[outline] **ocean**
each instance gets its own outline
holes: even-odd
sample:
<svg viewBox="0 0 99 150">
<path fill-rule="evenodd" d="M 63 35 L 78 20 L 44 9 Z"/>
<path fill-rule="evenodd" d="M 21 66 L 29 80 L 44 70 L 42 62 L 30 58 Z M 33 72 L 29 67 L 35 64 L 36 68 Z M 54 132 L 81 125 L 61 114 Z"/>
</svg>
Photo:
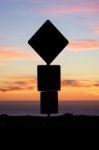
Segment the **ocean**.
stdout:
<svg viewBox="0 0 99 150">
<path fill-rule="evenodd" d="M 16 101 L 1 101 L 0 104 L 0 115 L 3 114 L 5 114 L 13 116 L 30 115 L 37 116 L 41 115 L 40 112 L 40 102 L 38 101 L 39 102 L 34 101 L 30 102 L 32 101 L 20 101 L 22 102 Z M 99 116 L 99 102 L 97 101 L 66 101 L 62 102 L 64 101 L 59 101 L 59 113 L 57 115 L 69 113 L 71 113 L 75 115 L 84 115 Z"/>
</svg>

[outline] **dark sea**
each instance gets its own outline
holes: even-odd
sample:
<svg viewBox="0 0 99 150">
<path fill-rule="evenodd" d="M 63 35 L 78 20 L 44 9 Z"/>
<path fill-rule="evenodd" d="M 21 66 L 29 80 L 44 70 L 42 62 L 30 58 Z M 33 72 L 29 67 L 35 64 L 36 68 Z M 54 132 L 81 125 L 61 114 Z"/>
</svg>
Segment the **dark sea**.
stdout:
<svg viewBox="0 0 99 150">
<path fill-rule="evenodd" d="M 16 101 L 6 101 L 8 102 L 1 101 L 0 104 L 0 115 L 3 114 L 5 114 L 14 116 L 29 115 L 38 116 L 42 115 L 40 113 L 40 102 L 38 101 L 39 102 L 31 101 L 33 102 L 29 101 L 20 102 Z M 60 101 L 59 104 L 59 113 L 57 115 L 69 113 L 71 113 L 75 115 L 88 115 L 95 116 L 93 115 L 99 116 L 99 102 L 97 101 L 66 101 L 64 102 Z"/>
</svg>

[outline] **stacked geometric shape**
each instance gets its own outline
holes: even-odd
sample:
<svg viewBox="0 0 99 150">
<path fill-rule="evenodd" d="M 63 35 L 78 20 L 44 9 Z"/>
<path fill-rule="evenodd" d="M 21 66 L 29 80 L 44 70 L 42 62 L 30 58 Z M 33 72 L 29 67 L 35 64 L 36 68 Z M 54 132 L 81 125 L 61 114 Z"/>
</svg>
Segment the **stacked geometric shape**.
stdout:
<svg viewBox="0 0 99 150">
<path fill-rule="evenodd" d="M 38 74 L 37 78 L 38 84 L 38 91 L 41 91 L 41 113 L 44 114 L 53 113 L 57 113 L 58 111 L 58 92 L 56 92 L 60 90 L 60 66 L 58 65 L 39 65 L 37 69 L 37 74 Z"/>
<path fill-rule="evenodd" d="M 31 47 L 40 55 L 47 64 L 48 65 L 39 65 L 37 71 L 38 87 L 38 91 L 41 91 L 41 113 L 45 114 L 58 113 L 58 91 L 61 89 L 60 84 L 60 66 L 58 65 L 51 65 L 50 67 L 50 64 L 64 48 L 68 43 L 68 41 L 57 29 L 48 19 L 40 28 L 32 37 L 28 42 Z"/>
</svg>

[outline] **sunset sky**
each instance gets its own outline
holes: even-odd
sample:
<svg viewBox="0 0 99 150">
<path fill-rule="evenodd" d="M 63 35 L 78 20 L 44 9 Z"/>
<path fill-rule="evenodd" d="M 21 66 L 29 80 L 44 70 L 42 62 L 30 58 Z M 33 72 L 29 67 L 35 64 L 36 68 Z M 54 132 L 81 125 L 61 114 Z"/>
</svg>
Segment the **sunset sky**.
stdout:
<svg viewBox="0 0 99 150">
<path fill-rule="evenodd" d="M 68 39 L 69 43 L 64 49 L 52 63 L 53 64 L 61 65 L 61 90 L 59 93 L 59 100 L 99 100 L 99 0 L 1 0 L 0 3 L 0 101 L 5 100 L 19 100 L 17 101 L 26 100 L 39 100 L 40 98 L 39 94 L 40 94 L 37 90 L 37 65 L 46 64 L 38 54 L 28 45 L 28 41 L 31 37 L 40 27 L 44 22 L 48 19 L 57 27 L 64 36 Z"/>
</svg>

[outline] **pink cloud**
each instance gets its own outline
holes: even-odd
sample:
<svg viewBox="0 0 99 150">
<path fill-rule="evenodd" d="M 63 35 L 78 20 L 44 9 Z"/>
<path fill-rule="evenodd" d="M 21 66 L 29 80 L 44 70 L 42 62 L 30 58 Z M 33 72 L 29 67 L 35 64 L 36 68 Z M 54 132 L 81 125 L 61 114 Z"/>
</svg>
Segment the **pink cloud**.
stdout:
<svg viewBox="0 0 99 150">
<path fill-rule="evenodd" d="M 0 67 L 6 66 L 4 65 L 7 63 L 3 62 L 0 62 Z"/>
<path fill-rule="evenodd" d="M 34 14 L 45 15 L 49 16 L 48 15 L 52 16 L 55 15 L 55 16 L 57 15 L 74 14 L 78 14 L 86 16 L 86 15 L 90 16 L 91 15 L 98 15 L 99 13 L 99 2 L 94 0 L 93 1 L 89 1 L 85 2 L 81 1 L 80 2 L 76 0 L 74 4 L 74 0 L 66 0 L 66 1 L 64 0 L 59 3 L 58 1 L 58 3 L 50 2 L 51 1 L 47 2 L 46 0 L 36 0 L 38 1 L 34 0 L 24 0 L 28 3 L 32 5 L 34 4 L 32 3 L 37 4 L 35 5 L 39 7 L 35 7 L 31 8 L 31 7 L 27 10 L 22 10 L 16 13 L 21 16 L 32 16 Z M 54 3 L 53 4 L 53 5 L 50 4 Z"/>
<path fill-rule="evenodd" d="M 99 35 L 99 26 L 96 26 L 94 30 L 95 34 Z"/>
<path fill-rule="evenodd" d="M 80 5 L 75 5 L 71 6 L 73 5 L 69 5 L 65 6 L 67 5 L 62 5 L 60 6 L 61 5 L 58 6 L 46 8 L 47 9 L 42 10 L 42 12 L 48 15 L 55 15 L 70 14 L 78 14 L 79 13 L 83 15 L 92 15 L 99 14 L 99 2 L 89 2 L 85 3 L 80 4 L 82 3 L 78 4 Z"/>
<path fill-rule="evenodd" d="M 92 50 L 90 51 L 95 50 L 99 50 L 99 41 L 97 40 L 77 40 L 79 41 L 74 41 L 69 43 L 68 48 L 67 46 L 66 50 L 75 51 L 85 51 Z"/>
<path fill-rule="evenodd" d="M 99 23 L 95 24 L 96 23 L 93 24 L 92 22 L 90 26 L 89 24 L 89 27 L 91 30 L 93 34 L 99 35 Z"/>
<path fill-rule="evenodd" d="M 21 51 L 15 49 L 9 48 L 0 48 L 0 61 L 7 61 L 22 60 L 39 60 L 39 57 L 33 54 L 31 53 L 33 52 L 27 52 L 23 51 L 19 50 Z"/>
</svg>

